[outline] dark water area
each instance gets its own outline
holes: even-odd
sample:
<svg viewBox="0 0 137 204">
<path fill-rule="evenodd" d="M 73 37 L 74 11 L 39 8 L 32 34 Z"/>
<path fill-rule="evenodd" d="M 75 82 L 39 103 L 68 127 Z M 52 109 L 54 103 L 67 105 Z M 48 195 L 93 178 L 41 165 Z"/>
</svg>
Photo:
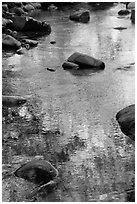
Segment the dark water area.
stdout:
<svg viewBox="0 0 137 204">
<path fill-rule="evenodd" d="M 19 107 L 12 108 L 12 115 L 7 118 L 3 116 L 3 191 L 3 201 L 10 202 L 20 202 L 24 201 L 43 202 L 97 202 L 101 201 L 108 202 L 128 201 L 127 192 L 134 190 L 135 164 L 135 147 L 132 141 L 122 133 L 118 124 L 115 118 L 116 113 L 121 109 L 136 102 L 135 101 L 135 25 L 131 23 L 130 16 L 122 18 L 118 18 L 118 11 L 126 6 L 121 4 L 115 5 L 103 10 L 93 10 L 91 6 L 84 4 L 82 6 L 90 9 L 90 23 L 84 24 L 70 21 L 68 17 L 72 11 L 78 9 L 81 5 L 68 6 L 54 12 L 44 11 L 35 13 L 35 18 L 43 21 L 45 20 L 51 25 L 52 31 L 49 36 L 43 36 L 38 38 L 39 42 L 38 46 L 32 49 L 26 51 L 24 55 L 19 55 L 12 52 L 3 52 L 2 69 L 2 89 L 3 95 L 11 95 L 28 96 L 28 103 Z M 35 157 L 41 157 L 50 162 L 59 170 L 59 180 L 56 187 L 49 193 L 41 192 L 30 198 L 26 196 L 35 188 L 34 184 L 27 182 L 22 179 L 14 177 L 12 173 L 23 161 L 30 160 Z M 80 52 L 94 57 L 101 60 L 105 63 L 105 70 L 101 71 L 81 70 L 66 71 L 61 67 L 65 60 L 75 52 Z M 120 26 L 128 28 L 121 30 L 113 29 Z M 55 72 L 50 72 L 47 68 L 55 69 Z M 51 44 L 50 41 L 55 41 L 55 44 Z"/>
</svg>

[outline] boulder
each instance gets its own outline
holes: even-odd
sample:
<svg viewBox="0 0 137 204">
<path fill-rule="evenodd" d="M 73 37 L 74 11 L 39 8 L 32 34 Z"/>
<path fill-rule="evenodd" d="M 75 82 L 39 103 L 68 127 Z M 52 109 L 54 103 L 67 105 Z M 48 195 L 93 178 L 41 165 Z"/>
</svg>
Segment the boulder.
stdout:
<svg viewBox="0 0 137 204">
<path fill-rule="evenodd" d="M 129 9 L 135 9 L 135 2 L 128 2 L 126 6 L 128 10 Z"/>
<path fill-rule="evenodd" d="M 12 18 L 13 24 L 13 28 L 17 31 L 22 31 L 23 28 L 28 20 L 28 17 L 24 16 L 15 16 Z"/>
<path fill-rule="evenodd" d="M 3 34 L 2 35 L 2 46 L 5 48 L 19 48 L 21 45 L 21 43 L 13 37 L 9 35 Z"/>
<path fill-rule="evenodd" d="M 58 171 L 53 166 L 50 162 L 43 160 L 39 160 L 35 159 L 35 160 L 29 162 L 25 164 L 18 169 L 14 172 L 15 176 L 22 178 L 28 181 L 32 182 L 36 184 L 44 184 L 49 182 L 53 179 L 58 176 Z"/>
<path fill-rule="evenodd" d="M 13 24 L 13 28 L 18 31 L 27 32 L 42 32 L 48 34 L 50 34 L 51 30 L 51 26 L 45 22 L 42 22 L 35 19 L 31 17 L 21 16 L 15 16 L 12 18 Z"/>
<path fill-rule="evenodd" d="M 80 66 L 78 67 L 81 69 L 104 69 L 105 67 L 105 63 L 100 60 L 94 58 L 85 54 L 82 54 L 78 52 L 76 52 L 70 56 L 67 61 L 70 62 L 74 63 Z"/>
<path fill-rule="evenodd" d="M 22 8 L 18 7 L 13 7 L 15 8 L 11 8 L 10 11 L 12 13 L 14 13 L 18 16 L 26 15 L 26 11 L 25 13 L 24 10 Z"/>
<path fill-rule="evenodd" d="M 118 13 L 118 15 L 129 15 L 130 13 L 130 11 L 126 9 L 122 9 L 124 10 L 120 10 Z"/>
<path fill-rule="evenodd" d="M 17 37 L 17 32 L 15 31 L 10 30 L 12 29 L 5 29 L 4 32 L 4 34 L 10 35 L 15 38 Z"/>
<path fill-rule="evenodd" d="M 64 69 L 77 69 L 75 70 L 79 69 L 79 65 L 71 62 L 64 62 L 62 66 Z"/>
<path fill-rule="evenodd" d="M 18 106 L 22 105 L 27 102 L 27 99 L 23 97 L 19 96 L 11 96 L 3 95 L 2 98 L 2 105 L 7 107 L 11 107 Z"/>
<path fill-rule="evenodd" d="M 41 3 L 35 2 L 33 3 L 29 3 L 36 9 L 40 9 L 41 7 Z"/>
<path fill-rule="evenodd" d="M 70 15 L 70 20 L 76 21 L 79 22 L 85 23 L 89 22 L 90 18 L 90 14 L 88 10 L 82 10 L 84 9 L 78 11 L 77 10 L 74 14 Z"/>
<path fill-rule="evenodd" d="M 42 22 L 30 17 L 29 16 L 27 23 L 26 21 L 25 25 L 22 30 L 24 32 L 30 32 L 28 31 L 33 32 L 43 32 L 49 34 L 51 33 L 51 26 L 45 22 Z"/>
<path fill-rule="evenodd" d="M 7 11 L 8 11 L 8 5 L 6 4 L 2 4 L 2 10 Z"/>
<path fill-rule="evenodd" d="M 13 21 L 9 19 L 3 18 L 2 19 L 2 30 L 10 27 L 13 25 Z"/>
<path fill-rule="evenodd" d="M 27 5 L 23 6 L 24 11 L 28 12 L 33 11 L 36 9 L 30 4 L 25 4 Z"/>
<path fill-rule="evenodd" d="M 120 126 L 121 130 L 124 134 L 128 136 L 133 140 L 135 141 L 135 104 L 131 105 L 121 110 L 116 114 L 116 118 Z"/>
</svg>

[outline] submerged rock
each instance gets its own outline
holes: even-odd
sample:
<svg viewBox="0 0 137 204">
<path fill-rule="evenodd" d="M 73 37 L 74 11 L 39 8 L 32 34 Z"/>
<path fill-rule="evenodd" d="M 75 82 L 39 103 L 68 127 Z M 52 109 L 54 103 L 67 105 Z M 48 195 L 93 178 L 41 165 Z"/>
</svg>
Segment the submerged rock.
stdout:
<svg viewBox="0 0 137 204">
<path fill-rule="evenodd" d="M 58 170 L 55 168 L 53 166 L 50 162 L 43 160 L 34 160 L 25 164 L 18 169 L 14 172 L 15 176 L 22 178 L 26 180 L 34 183 L 37 184 L 41 185 L 49 182 L 54 179 L 54 178 L 58 176 Z"/>
<path fill-rule="evenodd" d="M 2 105 L 4 106 L 11 107 L 18 106 L 22 105 L 27 102 L 27 99 L 23 97 L 19 96 L 9 96 L 3 95 L 2 98 Z"/>
<path fill-rule="evenodd" d="M 78 52 L 75 52 L 75 53 L 71 55 L 68 59 L 68 62 L 71 62 L 76 64 L 80 66 L 78 67 L 81 69 L 104 69 L 105 67 L 105 63 L 100 60 L 94 58 L 85 54 L 82 54 Z"/>
<path fill-rule="evenodd" d="M 10 35 L 2 34 L 2 46 L 5 48 L 19 48 L 21 45 L 21 43 L 13 37 Z"/>
<path fill-rule="evenodd" d="M 118 13 L 118 15 L 126 15 L 130 14 L 130 11 L 126 9 L 122 9 L 124 10 L 120 10 Z"/>
<path fill-rule="evenodd" d="M 70 15 L 70 20 L 76 21 L 79 22 L 85 23 L 89 22 L 90 18 L 90 14 L 88 10 L 78 10 L 80 11 L 76 11 L 74 14 Z"/>
<path fill-rule="evenodd" d="M 124 134 L 128 136 L 133 140 L 135 141 L 135 104 L 133 105 L 131 105 L 121 110 L 116 114 L 116 118 L 120 126 L 121 130 Z"/>
</svg>

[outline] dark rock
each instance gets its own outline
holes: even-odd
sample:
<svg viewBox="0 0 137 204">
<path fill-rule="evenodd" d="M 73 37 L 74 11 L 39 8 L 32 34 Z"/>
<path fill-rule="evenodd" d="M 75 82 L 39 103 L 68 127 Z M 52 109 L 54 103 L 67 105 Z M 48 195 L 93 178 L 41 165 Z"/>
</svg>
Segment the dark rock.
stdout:
<svg viewBox="0 0 137 204">
<path fill-rule="evenodd" d="M 132 23 L 135 23 L 135 9 L 131 10 L 131 19 Z"/>
<path fill-rule="evenodd" d="M 130 11 L 126 9 L 122 9 L 124 10 L 120 10 L 118 13 L 118 15 L 129 15 L 130 13 Z"/>
<path fill-rule="evenodd" d="M 42 22 L 30 17 L 29 18 L 27 22 L 26 22 L 24 27 L 23 27 L 22 31 L 27 32 L 27 31 L 36 32 L 36 31 L 48 33 L 48 35 L 51 31 L 51 29 L 50 25 L 45 22 Z"/>
<path fill-rule="evenodd" d="M 64 62 L 62 66 L 64 69 L 77 69 L 75 70 L 79 69 L 79 65 L 71 62 Z"/>
<path fill-rule="evenodd" d="M 127 29 L 127 27 L 123 27 L 119 26 L 121 27 L 115 27 L 113 28 L 119 30 L 123 30 Z"/>
<path fill-rule="evenodd" d="M 116 114 L 116 118 L 120 126 L 121 130 L 124 134 L 128 136 L 133 140 L 135 141 L 135 105 L 131 105 L 121 110 Z"/>
<path fill-rule="evenodd" d="M 41 3 L 35 2 L 33 3 L 29 3 L 36 9 L 40 9 L 41 7 Z"/>
<path fill-rule="evenodd" d="M 9 9 L 14 8 L 16 6 L 15 3 L 16 2 L 8 2 L 7 4 Z"/>
<path fill-rule="evenodd" d="M 56 41 L 52 41 L 49 43 L 54 44 L 56 43 Z"/>
<path fill-rule="evenodd" d="M 23 97 L 19 96 L 9 96 L 3 95 L 2 98 L 2 105 L 7 107 L 11 107 L 18 106 L 25 104 L 27 101 L 27 99 Z"/>
<path fill-rule="evenodd" d="M 14 172 L 15 176 L 19 177 L 34 183 L 42 185 L 42 184 L 50 182 L 53 179 L 58 176 L 58 171 L 52 165 L 52 164 L 47 161 L 43 160 L 34 160 L 25 164 L 18 169 Z"/>
<path fill-rule="evenodd" d="M 13 24 L 13 28 L 17 31 L 22 31 L 23 28 L 28 20 L 28 17 L 22 16 L 15 16 L 12 18 Z"/>
<path fill-rule="evenodd" d="M 101 60 L 99 60 L 85 54 L 82 54 L 78 52 L 75 52 L 75 53 L 71 55 L 68 59 L 69 62 L 74 62 L 72 63 L 78 64 L 80 69 L 104 69 L 105 67 L 104 61 L 103 63 Z"/>
<path fill-rule="evenodd" d="M 76 21 L 79 22 L 85 23 L 89 22 L 90 18 L 90 14 L 88 10 L 80 10 L 74 13 L 75 14 L 70 15 L 70 20 Z"/>
<path fill-rule="evenodd" d="M 25 32 L 42 32 L 46 34 L 50 34 L 51 30 L 51 29 L 50 25 L 45 22 L 42 22 L 35 19 L 31 17 L 21 16 L 14 16 L 12 19 L 14 28 L 15 30 Z"/>
<path fill-rule="evenodd" d="M 19 48 L 21 45 L 21 43 L 13 37 L 9 35 L 3 34 L 2 35 L 2 46 L 5 48 Z"/>
</svg>

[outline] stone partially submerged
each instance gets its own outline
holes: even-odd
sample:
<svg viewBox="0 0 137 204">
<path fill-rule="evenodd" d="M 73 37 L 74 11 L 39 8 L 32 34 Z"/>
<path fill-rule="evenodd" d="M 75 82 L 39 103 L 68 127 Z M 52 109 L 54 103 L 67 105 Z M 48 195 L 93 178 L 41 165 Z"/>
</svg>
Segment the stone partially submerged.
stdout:
<svg viewBox="0 0 137 204">
<path fill-rule="evenodd" d="M 70 62 L 74 63 L 78 65 L 80 69 L 104 69 L 105 67 L 105 63 L 100 60 L 94 58 L 85 54 L 82 54 L 78 52 L 76 52 L 70 56 L 67 61 Z"/>
<path fill-rule="evenodd" d="M 85 23 L 89 22 L 90 18 L 90 14 L 88 10 L 82 10 L 84 9 L 77 11 L 73 14 L 70 15 L 70 20 L 76 21 L 79 22 Z"/>
<path fill-rule="evenodd" d="M 36 184 L 39 185 L 41 185 L 49 182 L 58 176 L 58 170 L 54 167 L 53 166 L 50 162 L 43 160 L 36 160 L 36 159 L 34 160 L 29 162 L 25 164 L 18 169 L 14 172 L 15 176 L 19 177 Z"/>
<path fill-rule="evenodd" d="M 135 105 L 131 105 L 121 110 L 116 114 L 116 118 L 120 126 L 121 130 L 124 134 L 128 136 L 133 140 L 135 141 Z"/>
</svg>

